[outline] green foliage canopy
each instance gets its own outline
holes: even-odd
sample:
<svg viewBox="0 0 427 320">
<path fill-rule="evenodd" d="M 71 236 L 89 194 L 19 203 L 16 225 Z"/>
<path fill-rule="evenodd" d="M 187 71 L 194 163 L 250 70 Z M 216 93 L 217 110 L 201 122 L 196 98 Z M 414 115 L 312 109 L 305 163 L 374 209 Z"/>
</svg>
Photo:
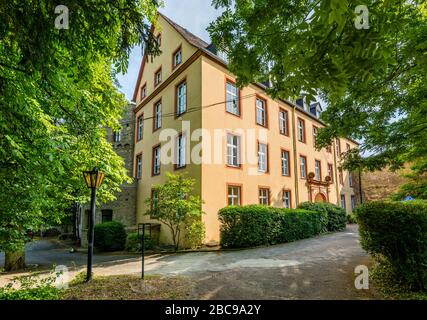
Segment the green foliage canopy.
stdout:
<svg viewBox="0 0 427 320">
<path fill-rule="evenodd" d="M 328 146 L 334 137 L 345 136 L 362 141 L 361 150 L 370 155 L 362 159 L 353 154 L 346 158 L 347 168 L 364 166 L 370 169 L 380 168 L 386 165 L 397 167 L 409 159 L 427 156 L 427 147 L 424 142 L 427 138 L 427 78 L 427 9 L 425 1 L 408 1 L 404 0 L 382 1 L 369 0 L 361 2 L 357 0 L 251 0 L 212 0 L 215 7 L 224 7 L 224 13 L 208 27 L 214 43 L 229 54 L 229 69 L 238 76 L 238 85 L 244 86 L 252 82 L 270 81 L 272 86 L 269 90 L 273 96 L 285 99 L 294 98 L 305 92 L 312 101 L 317 94 L 329 105 L 321 118 L 330 126 L 319 131 L 317 144 L 319 148 Z M 355 27 L 356 7 L 363 4 L 368 8 L 369 29 L 359 29 Z"/>
<path fill-rule="evenodd" d="M 400 186 L 399 190 L 393 195 L 392 194 L 392 199 L 398 201 L 403 200 L 407 196 L 411 196 L 416 199 L 420 199 L 427 200 L 427 159 L 420 159 L 414 163 L 411 167 L 411 171 L 403 176 L 407 179 L 407 182 Z"/>
<path fill-rule="evenodd" d="M 0 250 L 8 251 L 22 249 L 27 229 L 34 229 L 48 221 L 58 222 L 64 209 L 73 201 L 85 202 L 88 198 L 88 190 L 83 184 L 82 171 L 97 166 L 106 173 L 107 179 L 99 191 L 99 201 L 107 201 L 113 199 L 119 185 L 128 178 L 121 159 L 107 141 L 103 127 L 108 126 L 118 129 L 120 116 L 127 101 L 114 85 L 117 72 L 125 71 L 131 46 L 144 43 L 148 53 L 156 54 L 159 50 L 150 31 L 150 22 L 155 22 L 157 3 L 151 0 L 125 1 L 113 1 L 93 0 L 89 1 L 65 0 L 60 3 L 69 8 L 69 29 L 55 29 L 55 8 L 57 4 L 53 1 L 10 0 L 0 2 Z"/>
</svg>

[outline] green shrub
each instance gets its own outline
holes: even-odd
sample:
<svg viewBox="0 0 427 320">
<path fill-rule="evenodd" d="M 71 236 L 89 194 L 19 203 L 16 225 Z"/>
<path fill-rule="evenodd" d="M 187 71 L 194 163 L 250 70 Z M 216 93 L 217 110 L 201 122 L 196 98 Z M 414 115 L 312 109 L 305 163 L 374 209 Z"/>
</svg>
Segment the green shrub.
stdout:
<svg viewBox="0 0 427 320">
<path fill-rule="evenodd" d="M 128 235 L 126 239 L 125 250 L 129 252 L 141 252 L 141 236 L 136 232 L 135 232 L 128 234 Z M 144 244 L 145 250 L 149 250 L 153 249 L 154 245 L 153 241 L 151 240 L 149 236 L 146 235 L 144 240 Z"/>
<path fill-rule="evenodd" d="M 347 223 L 350 224 L 357 224 L 357 220 L 355 214 L 353 213 L 349 214 L 347 216 Z"/>
<path fill-rule="evenodd" d="M 115 221 L 110 221 L 95 226 L 95 232 L 94 245 L 99 249 L 103 251 L 119 251 L 124 249 L 127 237 L 124 225 L 122 223 Z"/>
<path fill-rule="evenodd" d="M 345 229 L 347 220 L 346 215 L 346 211 L 343 209 L 333 204 L 329 203 L 321 203 L 305 202 L 298 205 L 298 208 L 308 210 L 319 212 L 323 212 L 327 214 L 327 231 L 333 232 L 334 231 L 339 231 Z"/>
<path fill-rule="evenodd" d="M 200 218 L 198 218 L 186 224 L 185 229 L 185 238 L 186 246 L 193 249 L 202 246 L 205 236 L 206 232 L 205 231 L 205 226 L 203 222 Z"/>
<path fill-rule="evenodd" d="M 325 213 L 311 211 L 299 209 L 284 209 L 258 205 L 249 205 L 247 206 L 231 206 L 223 208 L 219 212 L 219 219 L 221 223 L 221 245 L 225 247 L 246 247 L 289 242 L 314 236 L 325 231 L 325 222 L 327 218 Z"/>
<path fill-rule="evenodd" d="M 87 272 L 86 271 L 82 271 L 75 275 L 75 277 L 69 282 L 69 286 L 74 286 L 85 283 L 86 281 L 87 276 Z M 93 271 L 92 274 L 93 276 Z"/>
<path fill-rule="evenodd" d="M 427 290 L 427 202 L 416 201 L 400 202 L 387 202 L 380 201 L 362 204 L 356 208 L 355 212 L 359 226 L 359 230 L 361 238 L 361 244 L 364 249 L 375 256 L 379 256 L 388 261 L 393 269 L 394 274 L 398 275 L 400 281 L 407 284 L 413 290 Z"/>
<path fill-rule="evenodd" d="M 43 278 L 33 275 L 28 276 L 23 276 L 15 278 L 9 283 L 5 286 L 0 288 L 0 300 L 56 300 L 60 299 L 60 289 L 57 289 L 54 285 L 56 278 L 54 275 Z"/>
</svg>

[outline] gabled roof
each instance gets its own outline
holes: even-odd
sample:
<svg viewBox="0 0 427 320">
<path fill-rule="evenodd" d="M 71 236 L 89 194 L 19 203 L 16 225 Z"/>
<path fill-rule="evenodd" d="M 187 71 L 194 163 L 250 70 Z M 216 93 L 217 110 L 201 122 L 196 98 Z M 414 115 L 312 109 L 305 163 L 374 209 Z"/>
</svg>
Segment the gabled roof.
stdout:
<svg viewBox="0 0 427 320">
<path fill-rule="evenodd" d="M 164 19 L 189 43 L 197 48 L 210 54 L 213 56 L 215 56 L 209 49 L 209 44 L 186 29 L 182 27 L 170 19 L 162 13 L 158 12 L 158 15 Z M 147 57 L 145 53 L 144 54 L 139 71 L 138 77 L 133 96 L 132 101 L 136 101 L 137 95 L 139 90 L 139 86 L 141 79 L 145 63 Z M 152 25 L 151 33 L 155 29 Z"/>
<path fill-rule="evenodd" d="M 161 13 L 159 11 L 159 15 L 163 18 L 182 36 L 191 44 L 196 47 L 202 49 L 206 49 L 209 45 L 209 44 L 186 29 L 177 24 L 173 21 Z"/>
</svg>

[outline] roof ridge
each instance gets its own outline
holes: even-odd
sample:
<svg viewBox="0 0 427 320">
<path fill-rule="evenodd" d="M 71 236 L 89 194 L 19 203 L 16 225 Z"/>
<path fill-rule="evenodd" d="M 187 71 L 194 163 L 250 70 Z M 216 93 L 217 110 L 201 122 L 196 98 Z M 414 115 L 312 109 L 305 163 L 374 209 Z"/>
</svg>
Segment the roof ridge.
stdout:
<svg viewBox="0 0 427 320">
<path fill-rule="evenodd" d="M 187 29 L 181 26 L 177 23 L 175 22 L 164 14 L 160 12 L 157 13 L 162 17 L 170 24 L 171 24 L 174 29 L 179 33 L 189 42 L 193 45 L 199 48 L 204 49 L 209 46 L 209 43 L 208 43 Z"/>
</svg>

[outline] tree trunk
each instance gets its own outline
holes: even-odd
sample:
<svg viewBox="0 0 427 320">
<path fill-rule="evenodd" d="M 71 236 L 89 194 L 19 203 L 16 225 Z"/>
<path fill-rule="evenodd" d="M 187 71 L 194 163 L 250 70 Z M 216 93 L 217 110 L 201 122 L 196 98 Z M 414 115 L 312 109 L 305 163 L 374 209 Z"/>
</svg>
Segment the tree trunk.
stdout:
<svg viewBox="0 0 427 320">
<path fill-rule="evenodd" d="M 176 234 L 177 239 L 176 244 L 175 251 L 178 251 L 179 247 L 180 235 L 180 229 L 178 228 L 177 227 Z"/>
<path fill-rule="evenodd" d="M 22 250 L 14 251 L 6 251 L 5 254 L 5 266 L 4 264 L 5 271 L 12 271 L 21 270 L 25 268 L 25 251 L 23 248 Z"/>
</svg>

